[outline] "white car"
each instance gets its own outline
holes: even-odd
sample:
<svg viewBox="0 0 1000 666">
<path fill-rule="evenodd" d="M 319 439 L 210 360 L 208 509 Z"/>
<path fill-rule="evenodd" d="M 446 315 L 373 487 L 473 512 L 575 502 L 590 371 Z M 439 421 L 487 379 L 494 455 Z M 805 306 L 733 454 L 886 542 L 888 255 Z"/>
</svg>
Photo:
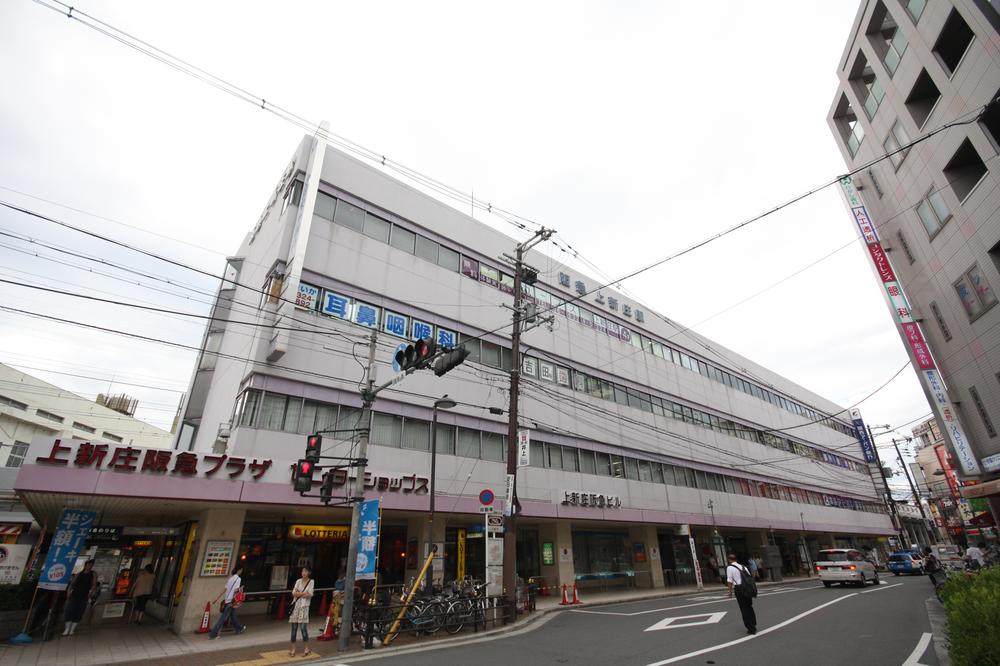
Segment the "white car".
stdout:
<svg viewBox="0 0 1000 666">
<path fill-rule="evenodd" d="M 866 559 L 861 551 L 846 548 L 819 550 L 815 567 L 818 576 L 826 588 L 837 582 L 843 585 L 852 584 L 863 586 L 869 581 L 876 585 L 880 584 L 878 572 L 874 564 Z"/>
</svg>

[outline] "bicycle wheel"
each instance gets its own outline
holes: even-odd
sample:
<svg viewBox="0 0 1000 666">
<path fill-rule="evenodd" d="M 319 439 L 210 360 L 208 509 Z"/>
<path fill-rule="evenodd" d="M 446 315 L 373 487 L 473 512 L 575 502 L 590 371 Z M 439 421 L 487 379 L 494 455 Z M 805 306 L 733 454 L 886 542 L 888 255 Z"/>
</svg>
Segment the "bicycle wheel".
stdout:
<svg viewBox="0 0 1000 666">
<path fill-rule="evenodd" d="M 441 601 L 433 601 L 424 606 L 423 614 L 426 619 L 426 623 L 424 630 L 428 635 L 432 635 L 441 629 L 444 625 L 444 618 L 447 609 Z"/>
<path fill-rule="evenodd" d="M 470 616 L 471 608 L 470 602 L 465 599 L 450 602 L 445 617 L 445 628 L 448 633 L 453 635 L 459 633 L 464 626 L 466 619 Z"/>
</svg>

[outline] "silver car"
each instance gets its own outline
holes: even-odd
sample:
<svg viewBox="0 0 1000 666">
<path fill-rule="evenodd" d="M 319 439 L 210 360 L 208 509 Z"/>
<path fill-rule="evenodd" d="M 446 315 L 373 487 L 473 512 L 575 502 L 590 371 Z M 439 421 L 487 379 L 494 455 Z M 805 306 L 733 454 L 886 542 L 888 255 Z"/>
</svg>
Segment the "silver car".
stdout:
<svg viewBox="0 0 1000 666">
<path fill-rule="evenodd" d="M 863 586 L 868 582 L 878 585 L 880 581 L 877 569 L 874 564 L 866 559 L 861 551 L 848 548 L 822 549 L 817 555 L 817 560 L 815 566 L 818 576 L 826 588 L 836 582 L 844 585 L 851 584 Z"/>
</svg>

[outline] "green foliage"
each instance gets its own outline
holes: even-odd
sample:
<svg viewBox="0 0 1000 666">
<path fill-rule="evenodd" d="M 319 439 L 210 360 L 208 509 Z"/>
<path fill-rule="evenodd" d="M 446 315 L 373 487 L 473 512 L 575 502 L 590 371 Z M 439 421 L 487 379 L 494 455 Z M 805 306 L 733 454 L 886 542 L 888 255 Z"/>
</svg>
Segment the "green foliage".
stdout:
<svg viewBox="0 0 1000 666">
<path fill-rule="evenodd" d="M 24 610 L 29 607 L 36 582 L 32 580 L 26 580 L 17 585 L 0 585 L 0 611 L 20 610 Z"/>
<path fill-rule="evenodd" d="M 1000 567 L 990 567 L 973 576 L 958 575 L 949 579 L 942 593 L 945 608 L 948 615 L 948 635 L 953 666 L 1000 666 Z"/>
</svg>

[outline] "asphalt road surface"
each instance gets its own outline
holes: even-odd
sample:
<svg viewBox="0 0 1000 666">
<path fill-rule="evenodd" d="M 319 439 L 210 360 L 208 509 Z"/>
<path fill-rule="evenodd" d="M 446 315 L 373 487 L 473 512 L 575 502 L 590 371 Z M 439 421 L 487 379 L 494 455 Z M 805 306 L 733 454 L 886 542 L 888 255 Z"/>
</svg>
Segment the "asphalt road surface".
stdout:
<svg viewBox="0 0 1000 666">
<path fill-rule="evenodd" d="M 527 666 L 537 664 L 664 666 L 668 664 L 711 664 L 731 666 L 832 665 L 938 666 L 924 602 L 933 592 L 927 577 L 887 577 L 878 586 L 825 588 L 815 580 L 775 587 L 763 587 L 754 604 L 758 620 L 758 634 L 747 636 L 736 602 L 715 591 L 678 597 L 559 611 L 532 625 L 498 637 L 485 637 L 449 647 L 438 647 L 382 657 L 376 651 L 360 658 L 323 661 L 327 664 L 366 664 L 410 666 L 453 664 L 484 666 Z"/>
</svg>

